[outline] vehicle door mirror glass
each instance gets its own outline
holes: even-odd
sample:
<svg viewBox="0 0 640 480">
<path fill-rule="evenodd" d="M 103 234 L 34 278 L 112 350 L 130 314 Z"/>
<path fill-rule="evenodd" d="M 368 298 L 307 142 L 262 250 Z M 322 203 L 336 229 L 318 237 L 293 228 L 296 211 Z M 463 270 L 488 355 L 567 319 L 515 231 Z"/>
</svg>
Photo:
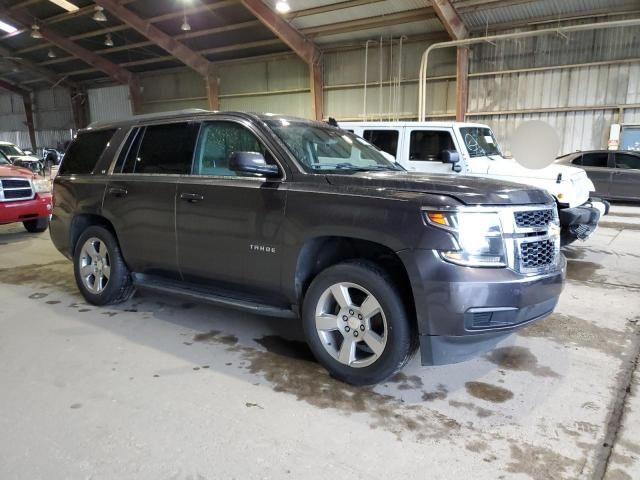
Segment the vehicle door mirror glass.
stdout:
<svg viewBox="0 0 640 480">
<path fill-rule="evenodd" d="M 460 156 L 458 152 L 454 150 L 443 150 L 440 154 L 441 161 L 444 163 L 451 164 L 458 164 L 460 161 Z"/>
<path fill-rule="evenodd" d="M 258 152 L 232 152 L 229 158 L 229 169 L 234 172 L 244 174 L 261 175 L 270 178 L 279 177 L 279 169 L 277 165 L 272 165 L 268 164 L 264 156 Z"/>
</svg>

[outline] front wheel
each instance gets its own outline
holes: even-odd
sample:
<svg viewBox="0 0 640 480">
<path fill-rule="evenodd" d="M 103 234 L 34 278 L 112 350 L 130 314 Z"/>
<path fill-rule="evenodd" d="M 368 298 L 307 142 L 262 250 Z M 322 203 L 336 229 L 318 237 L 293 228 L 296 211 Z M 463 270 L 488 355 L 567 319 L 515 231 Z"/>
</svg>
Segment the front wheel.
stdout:
<svg viewBox="0 0 640 480">
<path fill-rule="evenodd" d="M 402 368 L 407 362 L 413 352 L 412 332 L 411 323 L 401 297 L 388 275 L 374 264 L 366 261 L 353 261 L 335 265 L 322 272 L 314 279 L 305 297 L 303 308 L 303 325 L 307 342 L 318 361 L 337 379 L 355 385 L 366 385 L 381 382 Z"/>
<path fill-rule="evenodd" d="M 134 289 L 128 269 L 122 257 L 118 243 L 111 232 L 101 226 L 91 226 L 82 233 L 76 245 L 74 256 L 74 272 L 77 286 L 85 299 L 93 305 L 105 305 L 125 302 L 132 294 Z"/>
<path fill-rule="evenodd" d="M 41 233 L 47 230 L 49 223 L 48 216 L 43 218 L 35 219 L 36 220 L 23 221 L 23 225 L 26 230 L 31 233 Z"/>
</svg>

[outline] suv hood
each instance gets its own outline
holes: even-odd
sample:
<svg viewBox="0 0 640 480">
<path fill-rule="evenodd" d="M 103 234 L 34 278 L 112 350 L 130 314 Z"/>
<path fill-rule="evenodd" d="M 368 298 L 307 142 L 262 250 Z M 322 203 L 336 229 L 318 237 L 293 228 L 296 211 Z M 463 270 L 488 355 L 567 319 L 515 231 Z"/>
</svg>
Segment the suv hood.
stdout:
<svg viewBox="0 0 640 480">
<path fill-rule="evenodd" d="M 383 172 L 364 172 L 351 175 L 326 175 L 327 181 L 334 186 L 373 188 L 446 195 L 455 198 L 466 205 L 498 205 L 543 203 L 550 203 L 554 200 L 545 191 L 525 185 L 483 178 L 453 175 L 427 174 L 399 171 L 387 171 Z"/>
<path fill-rule="evenodd" d="M 32 171 L 26 168 L 16 166 L 12 165 L 0 165 L 0 177 L 24 177 L 31 178 L 34 176 Z"/>
<path fill-rule="evenodd" d="M 556 181 L 560 173 L 565 180 L 569 180 L 576 176 L 582 175 L 582 170 L 578 168 L 564 165 L 553 164 L 541 169 L 530 169 L 523 166 L 513 159 L 507 159 L 500 157 L 492 157 L 496 160 L 491 160 L 488 164 L 487 174 L 503 177 L 508 177 L 545 180 L 549 180 Z"/>
<path fill-rule="evenodd" d="M 24 162 L 38 162 L 41 160 L 36 157 L 27 155 L 16 155 L 12 156 L 7 157 L 12 161 L 18 160 Z"/>
</svg>

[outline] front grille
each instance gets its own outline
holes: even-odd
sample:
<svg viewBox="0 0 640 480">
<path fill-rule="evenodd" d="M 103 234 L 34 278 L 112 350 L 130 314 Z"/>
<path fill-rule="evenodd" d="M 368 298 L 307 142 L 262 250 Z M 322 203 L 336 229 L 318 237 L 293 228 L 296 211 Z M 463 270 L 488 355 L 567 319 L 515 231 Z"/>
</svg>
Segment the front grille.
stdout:
<svg viewBox="0 0 640 480">
<path fill-rule="evenodd" d="M 0 202 L 4 202 L 22 200 L 28 200 L 32 199 L 34 195 L 30 181 L 26 179 L 13 178 L 9 179 L 5 178 L 6 179 L 0 179 Z"/>
<path fill-rule="evenodd" d="M 22 188 L 26 188 L 31 189 L 30 184 L 28 180 L 16 179 L 5 179 L 0 181 L 0 185 L 3 189 Z"/>
<path fill-rule="evenodd" d="M 524 269 L 543 269 L 555 263 L 556 257 L 556 243 L 552 240 L 542 240 L 540 241 L 522 243 L 520 247 L 520 257 L 521 267 Z"/>
<path fill-rule="evenodd" d="M 554 219 L 554 211 L 549 209 L 545 210 L 535 210 L 515 212 L 514 216 L 515 216 L 516 223 L 519 228 L 543 228 L 548 226 Z"/>
</svg>

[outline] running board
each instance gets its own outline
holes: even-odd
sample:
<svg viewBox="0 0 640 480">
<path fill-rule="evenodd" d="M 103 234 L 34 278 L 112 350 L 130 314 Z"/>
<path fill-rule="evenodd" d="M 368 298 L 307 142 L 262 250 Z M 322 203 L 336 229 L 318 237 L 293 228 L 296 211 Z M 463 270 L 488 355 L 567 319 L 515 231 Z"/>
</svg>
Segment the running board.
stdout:
<svg viewBox="0 0 640 480">
<path fill-rule="evenodd" d="M 295 312 L 290 309 L 275 306 L 248 299 L 235 298 L 229 295 L 224 295 L 201 289 L 185 287 L 172 282 L 150 277 L 146 275 L 136 274 L 132 274 L 133 282 L 137 288 L 189 298 L 196 301 L 218 305 L 248 312 L 259 315 L 283 318 L 297 318 Z"/>
</svg>

